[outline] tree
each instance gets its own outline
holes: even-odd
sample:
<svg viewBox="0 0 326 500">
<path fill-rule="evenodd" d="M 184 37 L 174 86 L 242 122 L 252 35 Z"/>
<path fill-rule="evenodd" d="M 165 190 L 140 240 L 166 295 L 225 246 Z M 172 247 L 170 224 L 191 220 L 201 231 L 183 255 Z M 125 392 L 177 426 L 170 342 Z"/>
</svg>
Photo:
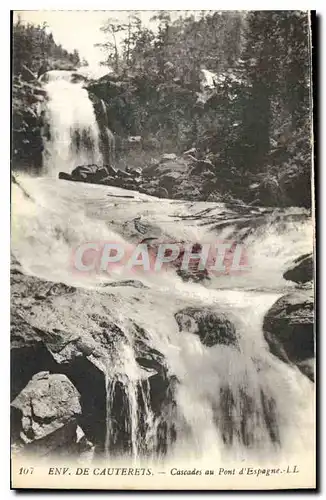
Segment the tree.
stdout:
<svg viewBox="0 0 326 500">
<path fill-rule="evenodd" d="M 94 46 L 99 47 L 106 53 L 107 59 L 103 62 L 110 65 L 113 63 L 114 68 L 117 73 L 119 70 L 119 62 L 120 58 L 119 53 L 117 38 L 117 34 L 127 30 L 128 29 L 128 25 L 120 23 L 118 19 L 111 18 L 106 21 L 106 23 L 101 27 L 101 31 L 107 36 L 107 41 L 103 43 L 99 43 Z"/>
</svg>

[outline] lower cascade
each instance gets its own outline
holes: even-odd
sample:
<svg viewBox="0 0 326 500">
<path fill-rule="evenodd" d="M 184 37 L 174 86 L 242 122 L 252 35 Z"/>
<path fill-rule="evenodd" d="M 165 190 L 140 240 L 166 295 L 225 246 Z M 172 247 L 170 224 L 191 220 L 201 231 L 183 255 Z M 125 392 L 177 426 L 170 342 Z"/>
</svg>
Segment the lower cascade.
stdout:
<svg viewBox="0 0 326 500">
<path fill-rule="evenodd" d="M 305 209 L 293 208 L 273 210 L 246 207 L 246 213 L 222 203 L 163 200 L 135 192 L 132 199 L 124 198 L 120 188 L 69 182 L 57 179 L 58 171 L 70 172 L 78 164 L 103 163 L 100 134 L 93 105 L 81 83 L 73 83 L 73 72 L 51 71 L 46 76 L 44 85 L 48 95 L 45 113 L 47 126 L 44 156 L 44 176 L 37 178 L 19 174 L 13 188 L 13 216 L 12 251 L 15 262 L 12 291 L 14 331 L 14 354 L 24 365 L 15 386 L 14 409 L 33 420 L 33 414 L 22 395 L 27 390 L 31 406 L 35 394 L 49 385 L 62 388 L 50 398 L 47 405 L 67 406 L 65 419 L 57 427 L 66 431 L 60 439 L 70 440 L 72 430 L 83 434 L 72 450 L 82 449 L 103 457 L 130 457 L 134 460 L 185 458 L 190 462 L 207 458 L 217 464 L 219 459 L 288 457 L 311 448 L 311 436 L 305 431 L 314 424 L 314 385 L 302 366 L 306 360 L 278 356 L 276 348 L 270 348 L 274 332 L 264 332 L 264 318 L 282 295 L 294 293 L 296 285 L 283 277 L 293 260 L 312 251 L 312 226 L 309 213 Z M 210 242 L 235 239 L 240 234 L 248 253 L 251 268 L 247 274 L 210 276 L 197 282 L 185 278 L 172 266 L 162 273 L 148 273 L 120 268 L 110 273 L 78 273 L 71 269 L 71 257 L 75 249 L 84 242 L 119 242 L 127 247 L 147 238 L 167 241 Z M 20 432 L 26 446 L 33 446 L 40 434 L 45 439 L 48 433 L 45 415 L 36 437 L 34 426 L 25 422 Z M 60 391 L 69 392 L 74 408 L 56 398 Z M 197 469 L 189 465 L 189 476 Z M 266 328 L 274 326 L 271 319 Z"/>
</svg>

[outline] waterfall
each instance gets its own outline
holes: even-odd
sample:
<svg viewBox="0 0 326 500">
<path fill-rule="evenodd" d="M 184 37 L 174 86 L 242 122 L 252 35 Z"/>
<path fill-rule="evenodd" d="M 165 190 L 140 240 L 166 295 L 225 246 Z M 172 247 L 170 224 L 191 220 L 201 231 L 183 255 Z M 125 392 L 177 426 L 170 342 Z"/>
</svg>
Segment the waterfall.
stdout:
<svg viewBox="0 0 326 500">
<path fill-rule="evenodd" d="M 217 278 L 209 285 L 184 282 L 172 271 L 163 275 L 136 275 L 146 288 L 119 287 L 103 289 L 103 285 L 136 278 L 124 271 L 118 275 L 81 277 L 70 272 L 69 264 L 72 248 L 85 241 L 120 241 L 130 244 L 135 230 L 129 230 L 137 213 L 142 220 L 174 238 L 190 240 L 207 238 L 209 234 L 218 240 L 234 232 L 236 226 L 231 220 L 219 230 L 217 222 L 226 209 L 223 205 L 209 204 L 210 227 L 206 223 L 202 204 L 179 202 L 177 206 L 166 199 L 162 212 L 162 200 L 137 198 L 132 202 L 109 199 L 106 187 L 67 183 L 49 178 L 32 178 L 20 176 L 20 184 L 28 194 L 28 199 L 17 184 L 13 186 L 13 223 L 12 250 L 26 272 L 54 281 L 60 281 L 94 291 L 94 295 L 110 312 L 110 319 L 123 331 L 123 340 L 114 340 L 114 353 L 109 349 L 102 368 L 106 381 L 106 437 L 104 448 L 108 454 L 129 457 L 136 461 L 142 457 L 173 456 L 191 460 L 239 458 L 253 458 L 290 457 L 311 449 L 313 444 L 310 430 L 314 425 L 314 385 L 297 369 L 284 363 L 270 353 L 263 336 L 262 325 L 265 314 L 277 299 L 293 286 L 281 277 L 287 265 L 296 257 L 311 250 L 313 225 L 305 210 L 294 208 L 262 215 L 259 226 L 255 215 L 246 221 L 247 231 L 242 235 L 253 256 L 253 269 L 251 275 Z M 231 318 L 237 331 L 238 345 L 218 345 L 206 348 L 190 330 L 180 332 L 175 319 L 176 312 L 190 305 L 225 313 Z M 133 323 L 139 324 L 147 336 L 142 339 L 147 348 L 161 353 L 166 363 L 165 376 L 147 373 L 138 364 Z M 173 378 L 175 382 L 168 397 L 164 384 Z M 152 401 L 155 395 L 161 394 L 168 404 Z M 188 219 L 180 220 L 179 213 L 189 213 Z M 69 312 L 64 318 L 69 327 Z"/>
<path fill-rule="evenodd" d="M 47 175 L 42 178 L 19 177 L 19 184 L 13 185 L 13 217 L 12 250 L 26 273 L 93 291 L 94 308 L 100 309 L 104 304 L 111 320 L 122 333 L 123 338 L 112 341 L 115 347 L 108 350 L 99 365 L 105 379 L 106 399 L 106 436 L 103 448 L 107 455 L 118 454 L 137 460 L 142 457 L 177 456 L 189 460 L 207 457 L 216 461 L 231 457 L 272 457 L 272 453 L 290 456 L 312 446 L 314 388 L 312 383 L 297 369 L 284 363 L 270 353 L 264 339 L 262 327 L 264 316 L 276 300 L 294 286 L 283 279 L 283 273 L 293 259 L 312 250 L 313 227 L 308 213 L 302 209 L 291 208 L 274 212 L 248 208 L 245 213 L 232 212 L 224 204 L 163 200 L 135 194 L 132 202 L 108 197 L 116 189 L 105 186 L 68 183 L 55 179 L 59 171 L 69 172 L 79 164 L 103 163 L 101 146 L 104 131 L 113 154 L 114 138 L 110 138 L 105 105 L 99 102 L 104 126 L 99 127 L 93 104 L 82 84 L 71 71 L 51 71 L 46 74 L 45 87 L 48 97 L 45 112 L 45 138 L 44 165 Z M 142 288 L 111 286 L 125 280 L 135 280 L 135 275 L 123 268 L 119 274 L 81 276 L 71 272 L 71 254 L 80 243 L 95 241 L 118 241 L 128 246 L 145 237 L 136 232 L 135 218 L 141 219 L 143 227 L 160 234 L 172 241 L 207 242 L 236 239 L 248 245 L 252 271 L 247 275 L 213 277 L 208 284 L 183 282 L 174 270 L 160 274 L 136 274 Z M 174 315 L 183 308 L 197 306 L 230 316 L 237 332 L 237 344 L 205 346 L 190 328 L 180 331 Z M 164 362 L 156 372 L 140 365 L 135 324 L 145 333 L 141 339 L 145 351 L 159 353 Z M 82 328 L 83 314 L 87 314 L 87 303 L 70 325 L 70 315 L 79 306 L 77 300 L 68 309 L 64 319 L 67 327 Z"/>
<path fill-rule="evenodd" d="M 78 74 L 72 71 L 54 70 L 45 74 L 42 78 L 48 98 L 44 112 L 44 145 L 43 162 L 46 175 L 55 177 L 59 171 L 70 172 L 78 165 L 89 164 L 102 164 L 103 160 L 100 148 L 100 132 L 92 102 L 89 98 L 87 90 L 83 86 L 83 81 L 77 78 Z"/>
</svg>

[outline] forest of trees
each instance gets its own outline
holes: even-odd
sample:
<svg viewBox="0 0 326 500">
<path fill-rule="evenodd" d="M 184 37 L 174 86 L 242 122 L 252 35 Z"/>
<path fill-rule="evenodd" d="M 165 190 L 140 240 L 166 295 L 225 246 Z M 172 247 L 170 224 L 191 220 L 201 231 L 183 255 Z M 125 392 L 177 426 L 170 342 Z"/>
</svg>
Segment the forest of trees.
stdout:
<svg viewBox="0 0 326 500">
<path fill-rule="evenodd" d="M 29 169 L 38 173 L 42 167 L 42 157 L 43 147 L 42 130 L 43 122 L 38 110 L 39 104 L 44 98 L 44 92 L 41 84 L 37 78 L 50 69 L 73 69 L 81 63 L 77 49 L 71 54 L 61 46 L 55 43 L 52 33 L 47 30 L 46 24 L 40 25 L 35 25 L 28 23 L 24 23 L 19 19 L 12 24 L 12 149 L 12 163 L 16 168 Z"/>
<path fill-rule="evenodd" d="M 13 71 L 14 75 L 19 75 L 22 70 L 22 66 L 26 66 L 33 72 L 37 74 L 42 66 L 51 69 L 64 69 L 65 67 L 73 69 L 79 66 L 80 62 L 80 58 L 77 49 L 70 53 L 54 41 L 52 33 L 48 31 L 46 23 L 39 25 L 35 25 L 31 23 L 23 23 L 19 18 L 12 26 Z"/>
<path fill-rule="evenodd" d="M 144 25 L 137 11 L 131 11 L 125 23 L 110 17 L 102 28 L 106 40 L 101 45 L 104 58 L 102 65 L 108 68 L 108 75 L 87 85 L 91 98 L 101 99 L 106 103 L 109 126 L 116 136 L 119 154 L 119 139 L 130 135 L 141 136 L 144 145 L 154 145 L 159 153 L 181 153 L 195 147 L 197 158 L 211 161 L 214 167 L 216 190 L 237 198 L 250 200 L 256 196 L 250 189 L 257 189 L 257 199 L 273 205 L 299 205 L 309 207 L 311 203 L 312 124 L 311 105 L 311 56 L 309 18 L 306 11 L 208 11 L 184 13 L 177 18 L 166 11 L 153 11 L 153 23 Z M 42 142 L 39 133 L 41 125 L 36 112 L 37 92 L 21 82 L 27 67 L 35 76 L 49 69 L 74 69 L 82 64 L 78 52 L 69 53 L 55 42 L 45 23 L 41 27 L 18 21 L 13 24 L 13 110 L 14 154 L 18 162 L 40 164 Z M 205 71 L 209 71 L 213 78 L 213 88 L 205 88 Z M 36 160 L 32 145 L 38 153 Z"/>
<path fill-rule="evenodd" d="M 128 133 L 156 139 L 162 145 L 162 149 L 180 152 L 195 146 L 203 156 L 208 155 L 216 166 L 216 173 L 222 182 L 232 182 L 233 190 L 246 189 L 246 183 L 260 182 L 260 188 L 266 187 L 266 195 L 281 197 L 278 203 L 310 206 L 311 139 L 310 90 L 311 86 L 308 13 L 299 11 L 252 11 L 204 12 L 172 21 L 168 12 L 160 11 L 152 14 L 158 28 L 153 30 L 143 24 L 136 12 L 132 13 L 125 24 L 110 18 L 102 29 L 108 38 L 102 47 L 105 58 L 104 64 L 113 68 L 117 79 L 124 81 L 123 92 L 114 93 L 114 88 L 107 85 L 92 89 L 107 102 L 113 128 Z M 215 88 L 206 100 L 200 100 L 202 68 L 216 74 Z M 117 34 L 123 38 L 122 44 L 117 42 Z"/>
</svg>

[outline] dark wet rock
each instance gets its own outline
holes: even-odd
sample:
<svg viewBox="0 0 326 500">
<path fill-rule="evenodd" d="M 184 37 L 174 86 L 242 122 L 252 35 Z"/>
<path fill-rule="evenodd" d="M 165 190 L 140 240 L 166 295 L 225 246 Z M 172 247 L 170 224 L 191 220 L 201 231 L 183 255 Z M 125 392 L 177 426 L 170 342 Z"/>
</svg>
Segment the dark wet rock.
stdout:
<svg viewBox="0 0 326 500">
<path fill-rule="evenodd" d="M 141 183 L 141 171 L 137 169 L 125 171 L 116 169 L 111 164 L 100 166 L 93 164 L 91 165 L 82 165 L 77 167 L 69 174 L 62 172 L 59 173 L 59 179 L 81 182 L 91 183 L 112 186 L 132 190 L 139 190 Z"/>
<path fill-rule="evenodd" d="M 175 161 L 177 159 L 177 155 L 174 153 L 165 153 L 167 154 L 163 154 L 160 159 L 160 162 L 163 163 L 167 161 Z"/>
<path fill-rule="evenodd" d="M 176 441 L 177 437 L 176 416 L 177 409 L 176 400 L 176 392 L 178 381 L 176 377 L 172 375 L 155 374 L 151 376 L 148 380 L 150 407 L 157 421 L 156 432 L 155 452 L 162 456 L 170 449 L 172 444 Z"/>
<path fill-rule="evenodd" d="M 153 192 L 153 196 L 155 196 L 159 198 L 168 198 L 169 196 L 167 189 L 163 187 L 157 187 L 159 188 L 155 188 Z"/>
<path fill-rule="evenodd" d="M 167 190 L 165 188 L 156 186 L 154 185 L 142 184 L 138 189 L 139 192 L 145 194 L 159 198 L 169 198 L 169 194 Z"/>
<path fill-rule="evenodd" d="M 265 428 L 270 441 L 276 444 L 280 444 L 280 439 L 275 400 L 261 390 L 260 397 L 256 398 L 249 394 L 245 388 L 241 388 L 235 395 L 231 388 L 226 386 L 220 389 L 220 393 L 219 404 L 213 403 L 213 409 L 214 419 L 222 437 L 223 441 L 226 446 L 231 446 L 239 442 L 246 447 L 251 447 L 260 443 L 261 435 L 257 432 L 257 428 L 261 429 Z"/>
<path fill-rule="evenodd" d="M 22 79 L 26 82 L 35 82 L 37 78 L 36 76 L 27 66 L 23 64 L 21 67 L 21 75 Z"/>
<path fill-rule="evenodd" d="M 161 187 L 167 190 L 167 192 L 171 197 L 173 194 L 173 190 L 177 181 L 180 179 L 181 175 L 179 172 L 169 172 L 161 177 L 160 180 L 160 187 Z"/>
<path fill-rule="evenodd" d="M 177 157 L 174 153 L 162 155 L 159 160 L 154 160 L 148 165 L 144 165 L 141 169 L 128 166 L 124 170 L 116 169 L 110 165 L 99 166 L 95 165 L 82 165 L 75 168 L 70 175 L 60 171 L 59 178 L 69 180 L 106 185 L 136 191 L 161 198 L 182 199 L 186 199 L 191 201 L 202 200 L 206 200 L 210 193 L 214 188 L 212 165 L 210 161 L 197 161 L 194 167 L 194 159 L 189 157 Z"/>
<path fill-rule="evenodd" d="M 146 179 L 146 177 L 161 179 L 163 175 L 169 174 L 173 172 L 182 175 L 187 172 L 191 170 L 190 162 L 183 158 L 172 160 L 163 160 L 160 162 L 153 162 L 149 165 L 145 166 L 143 170 L 143 175 Z"/>
<path fill-rule="evenodd" d="M 97 452 L 103 451 L 106 429 L 105 419 L 106 409 L 106 389 L 105 384 L 106 364 L 110 358 L 113 363 L 118 354 L 118 347 L 125 338 L 124 332 L 109 317 L 111 312 L 101 304 L 103 296 L 99 293 L 89 292 L 60 283 L 49 282 L 35 277 L 15 274 L 12 278 L 11 351 L 11 384 L 12 400 L 16 397 L 39 371 L 48 371 L 65 375 L 70 379 L 81 395 L 80 401 L 82 412 L 79 418 L 79 422 L 88 440 L 95 444 Z M 67 425 L 66 429 L 58 431 L 58 439 L 72 439 L 76 425 Z"/>
<path fill-rule="evenodd" d="M 127 140 L 128 144 L 133 145 L 141 145 L 142 141 L 142 137 L 140 136 L 128 136 Z"/>
<path fill-rule="evenodd" d="M 175 318 L 181 332 L 189 332 L 199 336 L 202 343 L 206 346 L 211 347 L 215 345 L 226 345 L 237 346 L 238 344 L 235 327 L 231 321 L 227 318 L 225 314 L 205 307 L 202 308 L 188 307 L 176 313 Z"/>
<path fill-rule="evenodd" d="M 12 254 L 11 253 L 10 269 L 10 273 L 13 274 L 22 274 L 22 270 L 21 265 L 18 259 Z"/>
<path fill-rule="evenodd" d="M 314 329 L 314 301 L 313 290 L 309 290 L 299 290 L 281 297 L 272 307 L 265 316 L 263 326 L 264 336 L 272 353 L 285 362 L 294 364 L 313 381 L 313 371 L 315 352 Z"/>
<path fill-rule="evenodd" d="M 110 415 L 110 432 L 106 439 L 108 448 L 111 455 L 121 456 L 121 454 L 131 454 L 132 444 L 132 438 L 130 424 L 131 417 L 127 385 L 119 380 L 113 380 L 109 382 L 108 393 L 110 394 L 110 398 L 108 402 L 108 411 Z"/>
<path fill-rule="evenodd" d="M 162 454 L 166 453 L 171 443 L 176 440 L 175 417 L 175 402 L 174 398 L 175 382 L 173 377 L 168 377 L 166 372 L 155 373 L 156 365 L 152 365 L 151 369 L 155 374 L 149 376 L 138 383 L 136 389 L 138 426 L 137 429 L 137 442 L 138 452 L 143 455 Z M 131 454 L 133 445 L 130 422 L 132 418 L 131 411 L 129 391 L 134 389 L 129 386 L 128 381 L 116 380 L 112 380 L 109 385 L 108 391 L 110 395 L 109 406 L 109 412 L 111 417 L 110 430 L 108 438 L 108 445 L 111 453 L 118 456 L 122 453 Z M 156 432 L 148 440 L 148 423 L 147 418 L 154 419 Z"/>
<path fill-rule="evenodd" d="M 174 379 L 155 374 L 137 385 L 136 393 L 138 410 L 137 446 L 139 454 L 150 456 L 154 454 L 164 455 L 176 438 L 174 388 Z M 109 390 L 110 396 L 109 409 L 111 417 L 110 433 L 108 437 L 108 444 L 111 454 L 119 456 L 123 453 L 128 455 L 132 455 L 132 446 L 133 446 L 130 422 L 132 417 L 130 404 L 128 383 L 118 380 L 110 383 Z M 148 417 L 155 420 L 155 434 L 148 438 Z"/>
<path fill-rule="evenodd" d="M 136 288 L 148 289 L 149 287 L 142 283 L 141 281 L 137 280 L 126 280 L 122 281 L 117 281 L 110 283 L 106 283 L 101 286 L 106 287 L 121 287 L 128 286 Z"/>
<path fill-rule="evenodd" d="M 204 176 L 208 174 L 210 178 L 214 178 L 215 176 L 214 171 L 215 167 L 211 161 L 207 160 L 198 160 L 194 161 L 193 166 L 191 171 L 192 175 L 200 175 Z M 211 173 L 212 174 L 214 175 L 211 177 Z"/>
<path fill-rule="evenodd" d="M 72 171 L 71 176 L 72 180 L 93 183 L 97 183 L 106 177 L 107 177 L 108 173 L 104 167 L 100 167 L 94 164 L 86 165 L 78 166 Z"/>
<path fill-rule="evenodd" d="M 185 269 L 182 268 L 182 264 L 185 252 L 183 248 L 180 251 L 179 255 L 174 264 L 177 268 L 177 274 L 181 277 L 183 281 L 188 282 L 188 281 L 197 282 L 201 282 L 205 280 L 210 280 L 209 274 L 207 269 L 200 269 L 199 267 L 200 261 L 197 259 L 190 259 L 187 268 Z M 193 254 L 199 253 L 203 250 L 201 244 L 197 243 L 192 246 L 192 250 L 191 250 Z"/>
<path fill-rule="evenodd" d="M 28 172 L 39 173 L 42 167 L 42 155 L 44 147 L 42 138 L 44 125 L 42 115 L 40 112 L 40 106 L 46 98 L 46 94 L 40 83 L 35 78 L 35 76 L 26 66 L 21 75 L 14 77 L 12 89 L 12 101 L 13 105 L 12 114 L 12 163 L 15 169 L 20 170 L 27 170 Z"/>
<path fill-rule="evenodd" d="M 76 443 L 77 417 L 81 414 L 80 396 L 77 390 L 66 376 L 62 374 L 49 374 L 49 372 L 40 372 L 35 375 L 27 385 L 14 400 L 11 405 L 16 412 L 14 419 L 15 425 L 19 424 L 19 427 L 14 430 L 13 435 L 18 436 L 23 446 L 40 454 L 47 454 L 62 447 L 68 451 L 70 447 Z"/>
<path fill-rule="evenodd" d="M 103 452 L 106 439 L 107 394 L 112 402 L 111 424 L 112 433 L 107 443 L 111 453 L 124 451 L 130 453 L 132 442 L 130 422 L 130 391 L 128 379 L 107 378 L 110 366 L 119 363 L 122 345 L 130 344 L 135 352 L 135 359 L 139 366 L 141 378 L 137 384 L 136 395 L 139 405 L 139 447 L 147 453 L 157 450 L 162 454 L 175 434 L 171 393 L 171 378 L 164 355 L 152 346 L 150 333 L 129 319 L 124 327 L 118 325 L 112 316 L 112 305 L 115 297 L 106 290 L 90 290 L 72 287 L 62 283 L 54 283 L 31 276 L 13 274 L 12 279 L 12 352 L 11 389 L 14 402 L 38 372 L 48 372 L 67 377 L 79 393 L 81 411 L 78 418 L 53 431 L 49 437 L 40 437 L 35 444 L 29 444 L 33 449 L 48 450 L 58 449 L 58 443 L 68 442 L 71 453 L 81 453 L 82 446 L 75 446 L 77 425 L 82 428 L 87 442 L 94 443 L 96 454 Z M 143 410 L 152 412 L 157 422 L 157 435 L 152 443 L 147 443 L 147 424 L 142 415 Z M 20 428 L 16 407 L 15 409 L 16 428 Z M 86 445 L 85 453 L 92 453 L 92 447 Z M 135 286 L 134 282 L 126 284 Z"/>
<path fill-rule="evenodd" d="M 71 180 L 69 181 L 73 180 L 71 175 L 65 172 L 59 172 L 58 177 L 59 179 L 66 180 Z"/>
<path fill-rule="evenodd" d="M 308 282 L 313 279 L 313 258 L 312 254 L 305 254 L 294 260 L 293 263 L 283 275 L 284 279 L 300 284 Z"/>
<path fill-rule="evenodd" d="M 314 381 L 315 375 L 315 358 L 311 357 L 302 361 L 298 361 L 296 364 L 299 369 L 303 373 L 312 381 Z"/>
<path fill-rule="evenodd" d="M 176 438 L 175 415 L 176 407 L 175 396 L 175 392 L 178 382 L 175 376 L 170 374 L 163 354 L 151 346 L 149 337 L 145 330 L 138 325 L 134 324 L 135 332 L 135 348 L 137 353 L 136 358 L 137 363 L 149 374 L 140 384 L 138 389 L 139 419 L 139 432 L 143 437 L 142 450 L 145 454 L 152 452 L 160 454 L 165 454 Z M 150 410 L 156 422 L 156 433 L 154 441 L 147 443 L 146 438 L 146 413 Z"/>
<path fill-rule="evenodd" d="M 136 360 L 140 366 L 148 370 L 155 370 L 159 374 L 166 374 L 167 370 L 166 362 L 164 356 L 157 350 L 151 346 L 150 339 L 148 333 L 141 327 L 135 323 L 133 324 L 134 336 L 134 345 L 136 352 Z"/>
<path fill-rule="evenodd" d="M 69 364 L 79 357 L 92 356 L 92 362 L 96 363 L 94 357 L 104 356 L 111 347 L 116 337 L 115 333 L 118 328 L 108 317 L 109 313 L 105 307 L 101 305 L 101 298 L 99 293 L 96 297 L 85 290 L 59 283 L 50 282 L 36 277 L 17 274 L 12 276 L 11 297 L 12 301 L 11 324 L 11 343 L 13 349 L 18 349 L 28 346 L 35 347 L 41 342 L 57 364 Z M 94 313 L 94 303 L 100 304 L 96 306 L 99 313 Z M 81 305 L 76 307 L 75 303 L 80 301 Z"/>
</svg>

